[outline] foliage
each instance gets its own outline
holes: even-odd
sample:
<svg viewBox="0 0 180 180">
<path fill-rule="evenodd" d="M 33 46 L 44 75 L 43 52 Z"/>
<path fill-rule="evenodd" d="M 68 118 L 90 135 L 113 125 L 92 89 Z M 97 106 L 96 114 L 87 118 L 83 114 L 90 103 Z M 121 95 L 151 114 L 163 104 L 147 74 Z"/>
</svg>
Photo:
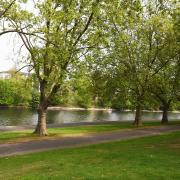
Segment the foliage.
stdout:
<svg viewBox="0 0 180 180">
<path fill-rule="evenodd" d="M 0 80 L 0 104 L 3 105 L 12 105 L 14 102 L 14 97 L 13 99 L 14 95 L 13 88 L 12 84 L 8 81 Z"/>
<path fill-rule="evenodd" d="M 2 78 L 0 81 L 0 104 L 3 105 L 23 105 L 28 106 L 30 101 L 31 101 L 31 93 L 32 89 L 31 84 L 27 82 L 27 79 L 18 74 L 11 75 L 13 76 L 12 78 L 3 80 Z"/>
<path fill-rule="evenodd" d="M 116 89 L 120 88 L 119 95 L 124 88 L 127 93 L 128 101 L 132 103 L 136 109 L 135 124 L 139 124 L 141 120 L 141 108 L 150 103 L 146 103 L 145 100 L 150 100 L 149 84 L 157 77 L 154 76 L 160 76 L 167 71 L 168 66 L 171 64 L 176 64 L 178 57 L 178 44 L 176 43 L 176 39 L 174 27 L 174 21 L 172 13 L 174 10 L 174 2 L 156 1 L 148 1 L 144 2 L 140 1 L 120 1 L 120 5 L 112 5 L 112 13 L 109 14 L 108 19 L 109 17 L 110 37 L 111 41 L 107 56 L 107 63 L 112 68 L 111 72 L 115 71 L 115 75 L 117 80 L 117 85 Z M 170 90 L 167 84 L 166 88 Z M 152 98 L 151 102 L 155 102 Z M 175 88 L 172 85 L 171 88 Z"/>
<path fill-rule="evenodd" d="M 33 90 L 31 96 L 32 94 L 32 99 L 30 103 L 30 105 L 33 109 L 37 109 L 37 108 L 39 104 L 39 92 L 35 90 Z"/>
</svg>

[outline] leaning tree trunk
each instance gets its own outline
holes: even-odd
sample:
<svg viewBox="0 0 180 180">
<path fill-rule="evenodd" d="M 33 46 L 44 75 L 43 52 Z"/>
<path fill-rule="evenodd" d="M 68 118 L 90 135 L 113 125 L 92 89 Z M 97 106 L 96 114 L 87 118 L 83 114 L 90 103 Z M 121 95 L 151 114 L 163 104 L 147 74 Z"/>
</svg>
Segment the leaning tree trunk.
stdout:
<svg viewBox="0 0 180 180">
<path fill-rule="evenodd" d="M 34 132 L 34 133 L 39 135 L 42 136 L 47 136 L 48 134 L 46 124 L 46 116 L 47 108 L 39 107 L 38 110 L 38 123 Z"/>
<path fill-rule="evenodd" d="M 165 105 L 164 104 L 162 117 L 161 124 L 168 124 L 168 109 L 169 109 L 167 105 Z"/>
<path fill-rule="evenodd" d="M 133 125 L 137 126 L 137 127 L 142 125 L 142 113 L 141 106 L 139 103 L 136 107 L 135 119 L 133 123 Z"/>
</svg>

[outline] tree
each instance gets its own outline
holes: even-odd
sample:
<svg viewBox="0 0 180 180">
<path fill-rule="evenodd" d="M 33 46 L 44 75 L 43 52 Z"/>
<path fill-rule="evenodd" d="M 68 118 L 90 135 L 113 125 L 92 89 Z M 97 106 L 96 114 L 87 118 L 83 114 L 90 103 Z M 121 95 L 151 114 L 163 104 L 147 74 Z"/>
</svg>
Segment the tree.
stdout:
<svg viewBox="0 0 180 180">
<path fill-rule="evenodd" d="M 19 105 L 28 106 L 31 101 L 32 96 L 31 98 L 32 84 L 27 80 L 29 79 L 20 73 L 17 73 L 16 70 L 12 70 L 8 72 L 11 74 L 11 78 L 7 79 L 0 79 L 0 105 L 5 105 L 9 106 L 14 105 Z"/>
<path fill-rule="evenodd" d="M 13 88 L 12 84 L 8 81 L 6 79 L 6 81 L 1 79 L 0 82 L 0 105 L 12 105 L 14 101 L 13 96 Z"/>
<path fill-rule="evenodd" d="M 32 100 L 32 96 L 31 91 L 32 93 L 32 81 L 28 78 L 30 77 L 25 77 L 21 72 L 17 72 L 17 70 L 11 70 L 12 76 L 12 78 L 8 81 L 12 84 L 13 90 L 13 105 L 16 105 L 29 106 Z"/>
<path fill-rule="evenodd" d="M 2 0 L 0 4 L 1 5 L 0 8 L 0 18 L 4 18 L 2 17 L 6 16 L 7 13 L 11 7 L 12 7 L 16 0 L 6 1 Z"/>
<path fill-rule="evenodd" d="M 156 74 L 156 76 L 152 79 L 152 83 L 149 91 L 153 93 L 154 94 L 156 99 L 161 103 L 161 107 L 163 111 L 163 113 L 161 123 L 164 124 L 168 124 L 168 111 L 170 108 L 172 104 L 176 99 L 176 95 L 175 90 L 177 85 L 176 82 L 176 72 L 174 71 L 175 69 L 173 65 L 169 66 L 165 68 L 164 69 L 162 73 Z"/>
<path fill-rule="evenodd" d="M 164 47 L 164 51 L 162 52 L 167 59 L 169 58 L 169 60 L 166 67 L 165 67 L 157 74 L 152 78 L 150 83 L 149 90 L 149 91 L 153 93 L 157 99 L 161 104 L 163 112 L 161 123 L 164 124 L 168 124 L 168 111 L 177 100 L 178 102 L 178 97 L 180 93 L 180 72 L 179 65 L 180 61 L 179 52 L 179 45 L 177 29 L 176 23 L 176 19 L 173 18 L 173 15 L 172 18 L 172 27 L 171 31 L 172 31 L 169 35 L 169 44 Z M 175 12 L 176 14 L 176 9 Z"/>
<path fill-rule="evenodd" d="M 12 13 L 12 8 L 16 1 L 17 0 L 2 0 L 0 3 L 0 36 L 2 35 L 13 31 L 14 33 L 14 30 L 9 30 L 8 26 L 8 22 L 6 22 L 6 21 L 10 15 L 11 11 Z"/>
<path fill-rule="evenodd" d="M 93 17 L 97 16 L 99 12 L 99 1 L 97 0 L 87 2 L 83 1 L 66 1 L 47 0 L 43 1 L 35 1 L 35 13 L 30 15 L 25 18 L 16 19 L 13 24 L 15 28 L 22 30 L 19 34 L 25 46 L 30 54 L 31 64 L 38 79 L 40 87 L 40 98 L 38 110 L 38 123 L 34 133 L 38 134 L 43 136 L 48 134 L 46 126 L 46 112 L 49 105 L 50 101 L 55 94 L 60 90 L 63 83 L 66 79 L 68 74 L 79 59 L 81 52 L 88 48 L 86 44 L 90 38 L 88 34 L 93 28 Z"/>
<path fill-rule="evenodd" d="M 128 93 L 131 94 L 131 97 L 134 102 L 136 108 L 136 112 L 135 116 L 134 125 L 138 126 L 142 124 L 141 119 L 141 111 L 143 107 L 146 98 L 149 94 L 148 89 L 149 83 L 154 77 L 157 74 L 165 67 L 167 66 L 172 59 L 171 53 L 165 53 L 169 47 L 172 50 L 171 42 L 174 40 L 173 33 L 173 26 L 171 14 L 171 3 L 166 2 L 164 6 L 164 1 L 150 1 L 145 2 L 137 1 L 121 1 L 120 5 L 115 8 L 116 15 L 110 15 L 111 28 L 112 37 L 112 43 L 113 49 L 110 57 L 119 74 L 119 77 L 123 78 L 128 88 Z"/>
</svg>

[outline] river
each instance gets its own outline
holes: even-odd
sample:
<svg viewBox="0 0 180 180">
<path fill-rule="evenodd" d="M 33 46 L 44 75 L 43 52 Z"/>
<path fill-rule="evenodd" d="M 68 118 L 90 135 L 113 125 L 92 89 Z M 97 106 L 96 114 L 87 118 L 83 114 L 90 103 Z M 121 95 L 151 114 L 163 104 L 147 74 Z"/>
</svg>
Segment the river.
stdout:
<svg viewBox="0 0 180 180">
<path fill-rule="evenodd" d="M 117 111 L 95 110 L 54 110 L 50 109 L 52 110 L 48 110 L 47 117 L 47 123 L 50 124 L 63 124 L 67 123 L 86 122 L 90 122 L 111 121 L 133 121 L 135 113 L 132 111 Z M 34 110 L 26 108 L 12 108 L 1 107 L 0 110 L 0 126 L 16 126 L 31 125 L 35 125 L 37 122 L 37 114 L 36 110 Z M 156 120 L 160 121 L 162 116 L 162 112 L 152 112 L 144 111 L 143 114 L 143 120 L 146 121 L 151 121 Z M 169 112 L 168 117 L 169 115 L 169 120 L 180 120 L 180 112 Z"/>
</svg>

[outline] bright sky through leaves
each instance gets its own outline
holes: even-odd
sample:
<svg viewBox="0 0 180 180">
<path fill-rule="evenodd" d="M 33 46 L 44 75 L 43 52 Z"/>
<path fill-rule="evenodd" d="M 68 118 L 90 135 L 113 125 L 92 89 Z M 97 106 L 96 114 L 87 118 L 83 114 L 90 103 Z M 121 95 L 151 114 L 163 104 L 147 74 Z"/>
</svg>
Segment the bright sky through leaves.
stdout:
<svg viewBox="0 0 180 180">
<path fill-rule="evenodd" d="M 2 71 L 6 71 L 13 68 L 20 68 L 25 65 L 22 63 L 22 59 L 24 61 L 26 58 L 27 57 L 25 48 L 21 48 L 22 44 L 22 43 L 20 39 L 17 34 L 15 35 L 14 33 L 11 33 L 7 34 L 0 36 L 0 72 Z M 29 3 L 21 5 L 24 9 L 32 11 L 33 7 L 33 3 L 29 1 L 27 2 Z M 25 69 L 21 70 L 24 71 L 28 71 Z"/>
</svg>

